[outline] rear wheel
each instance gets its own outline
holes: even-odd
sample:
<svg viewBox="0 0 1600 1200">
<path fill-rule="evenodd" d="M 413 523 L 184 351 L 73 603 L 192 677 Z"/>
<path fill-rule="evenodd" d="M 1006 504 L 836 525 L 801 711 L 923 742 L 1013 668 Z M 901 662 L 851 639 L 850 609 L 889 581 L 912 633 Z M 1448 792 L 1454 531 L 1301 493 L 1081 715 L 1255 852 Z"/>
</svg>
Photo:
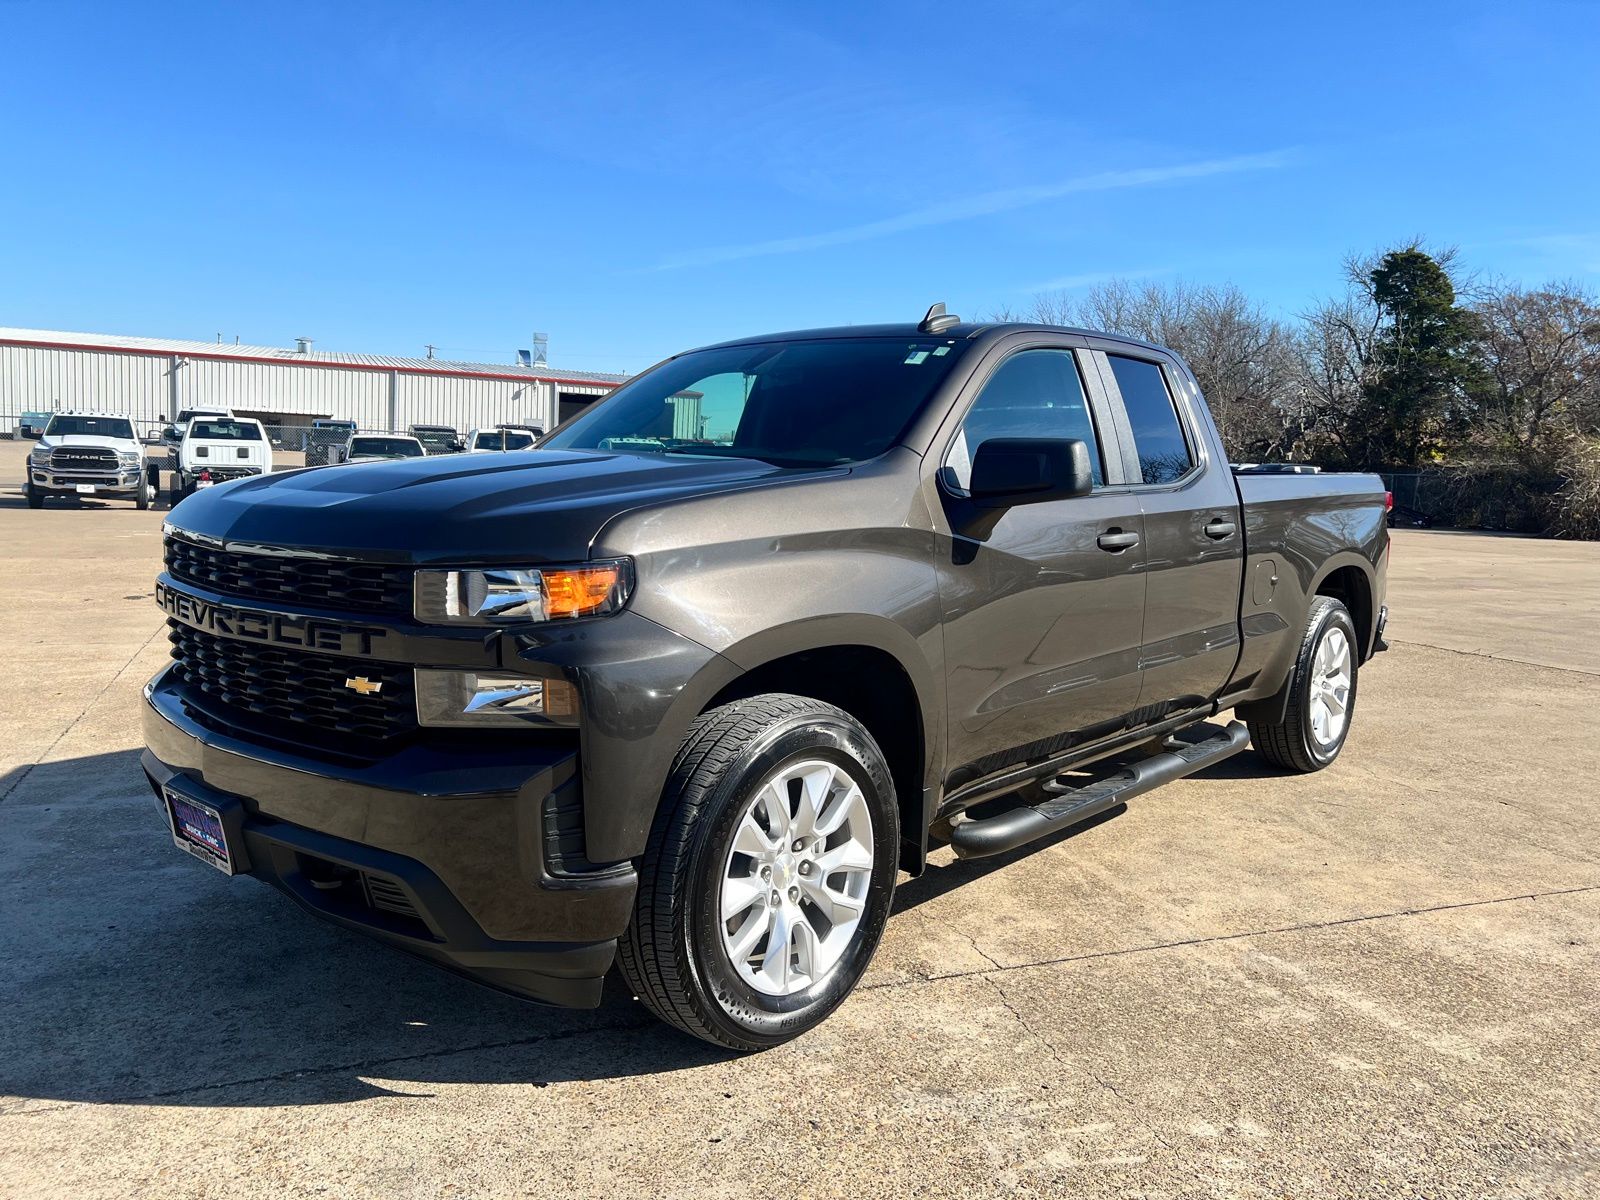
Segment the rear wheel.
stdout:
<svg viewBox="0 0 1600 1200">
<path fill-rule="evenodd" d="M 848 995 L 867 967 L 888 917 L 897 866 L 899 831 L 894 789 L 884 757 L 869 733 L 846 712 L 809 698 L 771 694 L 734 702 L 700 716 L 681 746 L 639 872 L 640 886 L 633 920 L 619 947 L 619 966 L 636 994 L 655 1014 L 687 1033 L 729 1048 L 754 1051 L 788 1041 L 818 1024 Z"/>
<path fill-rule="evenodd" d="M 1279 767 L 1301 772 L 1317 771 L 1331 764 L 1340 752 L 1348 734 L 1357 695 L 1359 644 L 1354 624 L 1346 607 L 1334 597 L 1314 596 L 1291 679 L 1290 692 L 1282 721 L 1273 722 L 1249 721 L 1251 742 L 1260 754 Z"/>
</svg>

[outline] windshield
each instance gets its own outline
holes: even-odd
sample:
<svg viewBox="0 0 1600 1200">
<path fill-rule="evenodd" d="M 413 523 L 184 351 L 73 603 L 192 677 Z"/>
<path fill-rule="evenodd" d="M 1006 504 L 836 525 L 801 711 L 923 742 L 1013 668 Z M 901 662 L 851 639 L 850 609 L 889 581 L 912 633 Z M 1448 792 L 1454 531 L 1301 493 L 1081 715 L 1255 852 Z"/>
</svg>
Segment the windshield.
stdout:
<svg viewBox="0 0 1600 1200">
<path fill-rule="evenodd" d="M 52 418 L 45 432 L 45 437 L 78 435 L 130 440 L 134 437 L 131 420 L 124 418 L 58 415 Z"/>
<path fill-rule="evenodd" d="M 191 422 L 188 431 L 191 438 L 201 440 L 258 441 L 262 440 L 261 431 L 254 424 L 230 420 L 214 420 L 196 419 Z"/>
<path fill-rule="evenodd" d="M 945 377 L 965 347 L 950 339 L 884 337 L 769 343 L 710 349 L 682 355 L 626 385 L 544 441 L 542 448 L 611 450 L 634 453 L 683 453 L 753 458 L 787 466 L 821 466 L 854 463 L 878 456 L 896 442 Z"/>
<path fill-rule="evenodd" d="M 519 450 L 531 447 L 535 439 L 531 434 L 512 431 L 490 431 L 478 434 L 475 443 L 475 448 L 482 450 Z"/>
<path fill-rule="evenodd" d="M 422 446 L 416 441 L 410 438 L 396 437 L 358 437 L 351 441 L 351 454 L 393 457 L 422 456 L 424 452 Z"/>
</svg>

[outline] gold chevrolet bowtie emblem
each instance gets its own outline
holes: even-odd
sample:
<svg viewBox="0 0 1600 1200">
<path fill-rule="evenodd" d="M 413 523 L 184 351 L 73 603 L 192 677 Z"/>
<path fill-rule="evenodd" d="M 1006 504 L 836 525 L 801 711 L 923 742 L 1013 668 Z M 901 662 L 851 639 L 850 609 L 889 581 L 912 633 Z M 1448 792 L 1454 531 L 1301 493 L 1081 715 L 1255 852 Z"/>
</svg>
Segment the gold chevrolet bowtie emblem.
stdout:
<svg viewBox="0 0 1600 1200">
<path fill-rule="evenodd" d="M 364 677 L 353 677 L 344 680 L 344 687 L 363 695 L 370 695 L 380 693 L 383 685 L 382 681 L 372 681 Z"/>
</svg>

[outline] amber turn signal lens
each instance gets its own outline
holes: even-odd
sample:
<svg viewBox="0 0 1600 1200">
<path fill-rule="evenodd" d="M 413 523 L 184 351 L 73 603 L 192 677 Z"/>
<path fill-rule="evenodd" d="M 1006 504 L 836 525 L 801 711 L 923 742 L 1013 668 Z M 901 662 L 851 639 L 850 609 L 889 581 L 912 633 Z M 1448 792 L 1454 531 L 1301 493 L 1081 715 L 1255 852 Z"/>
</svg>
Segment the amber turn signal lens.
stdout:
<svg viewBox="0 0 1600 1200">
<path fill-rule="evenodd" d="M 589 615 L 606 608 L 621 577 L 621 567 L 613 565 L 547 570 L 542 572 L 545 595 L 546 619 L 552 619 Z"/>
</svg>

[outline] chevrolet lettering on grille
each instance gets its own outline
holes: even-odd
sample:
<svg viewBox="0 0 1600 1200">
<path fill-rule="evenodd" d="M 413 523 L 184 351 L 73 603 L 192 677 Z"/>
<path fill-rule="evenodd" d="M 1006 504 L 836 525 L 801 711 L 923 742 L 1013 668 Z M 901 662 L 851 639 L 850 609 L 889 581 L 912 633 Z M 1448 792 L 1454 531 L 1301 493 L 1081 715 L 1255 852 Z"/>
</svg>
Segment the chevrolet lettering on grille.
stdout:
<svg viewBox="0 0 1600 1200">
<path fill-rule="evenodd" d="M 278 646 L 325 651 L 338 654 L 369 655 L 383 639 L 386 632 L 380 628 L 240 608 L 208 601 L 157 582 L 155 595 L 158 604 L 169 616 L 195 629 L 221 636 L 241 638 Z"/>
</svg>

